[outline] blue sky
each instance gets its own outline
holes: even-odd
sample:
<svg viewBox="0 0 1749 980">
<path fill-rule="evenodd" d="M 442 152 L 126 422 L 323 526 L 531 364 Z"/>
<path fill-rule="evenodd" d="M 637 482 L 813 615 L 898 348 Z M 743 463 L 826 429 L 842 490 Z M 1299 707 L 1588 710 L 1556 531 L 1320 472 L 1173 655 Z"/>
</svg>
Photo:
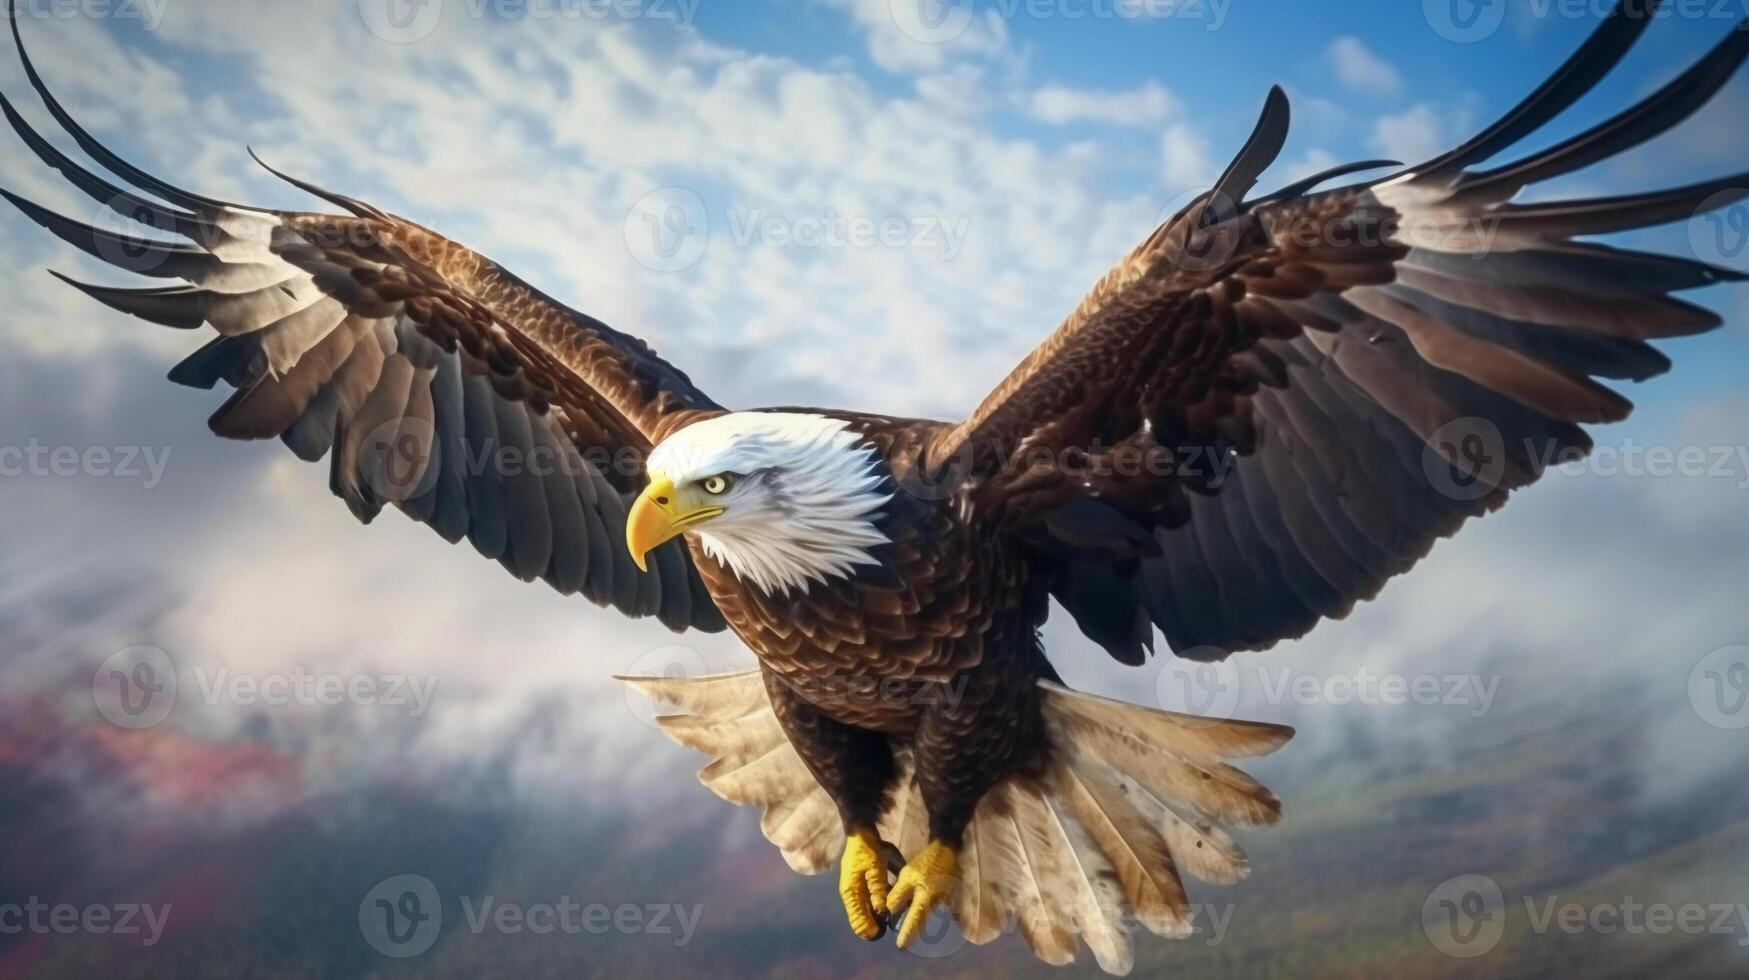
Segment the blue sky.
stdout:
<svg viewBox="0 0 1749 980">
<path fill-rule="evenodd" d="M 445 0 L 432 35 L 404 44 L 370 32 L 370 12 L 408 0 L 353 0 L 288 13 L 213 16 L 139 1 L 143 20 L 32 17 L 25 28 L 43 46 L 92 36 L 142 52 L 191 105 L 223 106 L 234 126 L 194 128 L 207 171 L 253 199 L 301 205 L 301 198 L 246 164 L 245 141 L 303 175 L 426 221 L 558 289 L 587 272 L 565 267 L 565 251 L 627 211 L 632 184 L 677 186 L 697 193 L 714 216 L 733 211 L 792 219 L 830 210 L 966 220 L 975 260 L 891 264 L 894 277 L 921 272 L 929 283 L 844 296 L 834 324 L 866 339 L 874 303 L 915 304 L 937 326 L 989 353 L 897 408 L 950 415 L 976 399 L 975 383 L 945 394 L 944 383 L 995 380 L 1108 263 L 1155 222 L 1160 207 L 1199 187 L 1245 137 L 1269 84 L 1282 83 L 1296 100 L 1295 132 L 1267 184 L 1337 161 L 1382 155 L 1409 156 L 1450 145 L 1536 86 L 1590 31 L 1603 0 L 1360 2 L 1332 5 L 1192 0 L 955 0 L 935 13 L 965 27 L 935 45 L 905 35 L 907 8 L 940 0 L 775 0 L 767 3 L 637 2 L 635 17 L 580 16 L 601 0 Z M 1574 194 L 1672 185 L 1739 167 L 1749 140 L 1737 121 L 1748 89 L 1741 81 L 1682 133 L 1568 181 Z M 1540 140 L 1554 139 L 1602 117 L 1683 68 L 1727 31 L 1738 3 L 1685 3 L 1659 24 L 1599 90 Z M 600 193 L 529 204 L 488 202 L 465 164 L 474 139 L 500 144 L 478 161 L 502 180 L 523 172 L 594 180 Z M 737 127 L 732 108 L 710 122 L 664 117 L 663 107 L 686 105 L 688 85 L 730 89 L 778 107 L 783 85 L 818 87 L 759 128 Z M 1740 332 L 1689 343 L 1684 386 L 1724 391 L 1746 353 Z M 472 98 L 499 130 L 474 134 L 422 124 L 412 85 L 454 101 Z M 591 114 L 595 98 L 644 118 L 633 144 L 666 128 L 674 143 L 643 153 L 597 152 L 616 127 Z M 621 78 L 597 56 L 603 35 L 643 54 L 651 68 L 682 66 L 687 74 L 650 91 L 650 78 Z M 1025 233 L 1053 237 L 1062 255 L 1029 254 L 1025 301 L 999 280 Z M 144 140 L 113 133 L 120 148 L 172 171 L 188 159 L 190 140 Z M 494 234 L 482 212 L 504 224 L 531 206 L 580 228 L 550 235 Z M 646 299 L 693 289 L 714 270 L 692 265 L 647 284 L 604 273 L 600 280 L 645 291 Z M 804 269 L 852 277 L 852 256 L 791 253 L 772 276 Z M 758 296 L 748 289 L 713 297 L 715 315 L 744 323 Z M 301 44 L 345 57 L 262 72 Z M 41 255 L 47 247 L 11 214 L 0 227 L 22 249 Z M 1482 27 L 1460 43 L 1442 19 L 1474 9 Z M 330 112 L 295 86 L 363 97 Z M 876 146 L 855 128 L 884 112 L 894 132 Z M 1684 227 L 1643 235 L 1644 243 L 1687 250 Z M 115 113 L 96 89 L 68 93 L 90 113 Z M 348 147 L 343 154 L 309 135 L 316 124 Z M 672 303 L 662 302 L 649 326 L 659 340 Z M 467 59 L 444 63 L 449 46 L 473 40 Z M 861 175 L 839 165 L 852 154 L 874 161 Z M 798 374 L 812 375 L 837 348 L 820 350 Z M 812 165 L 772 166 L 779 154 L 817 158 Z M 310 35 L 276 51 L 270 34 Z M 997 316 L 992 295 L 1029 319 Z M 552 90 L 548 98 L 523 99 L 516 86 Z M 906 132 L 911 110 L 936 123 Z M 499 72 L 486 94 L 475 69 Z M 938 188 L 925 187 L 930 167 L 943 168 Z M 428 171 L 418 190 L 405 177 Z M 60 72 L 63 90 L 81 82 Z"/>
</svg>

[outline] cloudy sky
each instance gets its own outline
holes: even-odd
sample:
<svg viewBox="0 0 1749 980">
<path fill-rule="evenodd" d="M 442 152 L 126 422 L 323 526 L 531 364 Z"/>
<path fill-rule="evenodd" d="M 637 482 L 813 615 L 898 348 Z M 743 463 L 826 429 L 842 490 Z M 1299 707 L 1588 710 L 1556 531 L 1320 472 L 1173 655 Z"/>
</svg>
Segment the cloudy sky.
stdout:
<svg viewBox="0 0 1749 980">
<path fill-rule="evenodd" d="M 1294 137 L 1265 185 L 1361 157 L 1424 158 L 1465 136 L 1531 89 L 1585 37 L 1599 3 L 1482 5 L 1355 0 L 1337 6 L 1227 0 L 994 2 L 915 9 L 909 0 L 659 0 L 611 4 L 578 0 L 335 0 L 318 3 L 25 0 L 22 26 L 40 67 L 70 109 L 126 157 L 207 195 L 280 206 L 312 204 L 250 163 L 246 146 L 277 167 L 412 218 L 482 251 L 554 295 L 648 341 L 726 405 L 819 404 L 950 418 L 970 408 L 1113 261 L 1214 176 L 1249 130 L 1269 84 L 1282 83 L 1294 101 Z M 132 472 L 0 476 L 6 596 L 23 604 L 44 579 L 149 590 L 165 610 L 141 623 L 104 606 L 50 656 L 6 664 L 7 682 L 43 681 L 137 644 L 163 649 L 184 678 L 175 724 L 219 738 L 256 726 L 309 734 L 326 708 L 202 696 L 217 674 L 429 678 L 436 692 L 414 725 L 386 706 L 346 708 L 348 727 L 396 720 L 394 764 L 502 766 L 534 786 L 561 780 L 697 799 L 684 754 L 663 743 L 607 678 L 686 660 L 726 668 L 751 662 L 730 638 L 677 636 L 526 585 L 392 513 L 362 529 L 326 491 L 326 465 L 302 465 L 276 444 L 218 444 L 203 423 L 221 398 L 161 380 L 194 341 L 109 312 L 51 280 L 47 267 L 111 283 L 115 278 L 11 212 L 0 214 L 0 446 L 93 449 L 136 459 Z M 1252 713 L 1307 726 L 1274 777 L 1355 753 L 1355 724 L 1435 752 L 1482 730 L 1468 703 L 1389 709 L 1270 697 L 1259 670 L 1303 672 L 1321 681 L 1365 670 L 1497 678 L 1497 697 L 1529 706 L 1632 682 L 1668 700 L 1672 721 L 1637 765 L 1668 779 L 1706 779 L 1741 753 L 1741 735 L 1690 712 L 1689 679 L 1709 652 L 1749 642 L 1742 602 L 1749 489 L 1749 294 L 1719 290 L 1698 298 L 1734 320 L 1724 331 L 1668 345 L 1677 370 L 1631 392 L 1640 413 L 1598 437 L 1602 464 L 1551 478 L 1435 555 L 1348 621 L 1240 664 Z M 1676 134 L 1551 189 L 1564 194 L 1641 191 L 1738 170 L 1749 153 L 1744 79 Z M 1571 133 L 1671 78 L 1731 28 L 1737 5 L 1692 5 L 1653 28 L 1628 61 L 1552 135 Z M 1063 624 L 1052 624 L 1051 654 L 1072 682 L 1139 700 L 1171 699 L 1170 666 L 1123 671 Z M 1632 243 L 1745 267 L 1749 214 L 1741 204 L 1718 225 L 1702 219 L 1637 236 Z M 92 212 L 6 132 L 0 185 L 82 219 Z M 47 122 L 10 54 L 0 58 L 0 85 L 41 130 Z M 1702 449 L 1706 472 L 1659 471 L 1646 449 Z"/>
</svg>

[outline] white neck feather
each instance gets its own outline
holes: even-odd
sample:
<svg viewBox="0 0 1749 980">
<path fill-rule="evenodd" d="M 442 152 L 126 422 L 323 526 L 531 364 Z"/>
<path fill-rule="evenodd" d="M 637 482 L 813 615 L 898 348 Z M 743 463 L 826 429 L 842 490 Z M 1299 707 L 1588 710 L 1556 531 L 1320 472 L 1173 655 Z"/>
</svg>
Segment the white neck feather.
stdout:
<svg viewBox="0 0 1749 980">
<path fill-rule="evenodd" d="M 842 420 L 812 414 L 747 412 L 730 414 L 686 427 L 661 445 L 650 457 L 650 466 L 678 482 L 729 472 L 739 477 L 726 502 L 726 512 L 692 530 L 705 551 L 743 581 L 775 596 L 803 589 L 811 583 L 851 576 L 857 566 L 875 564 L 872 549 L 890 540 L 874 523 L 880 509 L 892 496 L 879 490 L 883 481 L 874 453 Z"/>
</svg>

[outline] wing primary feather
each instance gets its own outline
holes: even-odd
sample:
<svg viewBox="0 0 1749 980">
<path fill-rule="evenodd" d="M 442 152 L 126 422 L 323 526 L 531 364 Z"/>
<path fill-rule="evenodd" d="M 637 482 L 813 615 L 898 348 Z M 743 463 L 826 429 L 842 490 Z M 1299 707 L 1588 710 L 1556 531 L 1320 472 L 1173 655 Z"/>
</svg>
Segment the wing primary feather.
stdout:
<svg viewBox="0 0 1749 980">
<path fill-rule="evenodd" d="M 1272 86 L 1254 130 L 1237 155 L 1214 185 L 1207 198 L 1208 203 L 1199 220 L 1200 226 L 1206 227 L 1231 215 L 1254 186 L 1259 176 L 1279 155 L 1287 138 L 1291 113 L 1287 96 L 1280 86 Z"/>
<path fill-rule="evenodd" d="M 1653 20 L 1661 0 L 1621 0 L 1581 48 L 1533 93 L 1481 133 L 1455 149 L 1411 169 L 1423 176 L 1449 175 L 1507 149 L 1566 110 L 1617 65 Z"/>
<path fill-rule="evenodd" d="M 199 241 L 212 239 L 216 229 L 193 214 L 173 210 L 111 183 L 87 170 L 61 152 L 28 125 L 4 94 L 0 92 L 0 106 L 13 129 L 40 160 L 61 174 L 88 196 L 115 212 L 147 226 L 174 233 Z"/>
<path fill-rule="evenodd" d="M 508 505 L 501 469 L 498 465 L 504 447 L 495 410 L 496 398 L 484 376 L 468 371 L 464 360 L 461 381 L 468 458 L 464 462 L 466 495 L 469 515 L 469 539 L 481 555 L 494 560 L 503 559 L 509 546 Z"/>
<path fill-rule="evenodd" d="M 1592 296 L 1641 298 L 1646 294 L 1661 294 L 1699 289 L 1722 283 L 1749 281 L 1749 274 L 1683 258 L 1625 250 L 1595 242 L 1563 242 L 1543 250 L 1465 254 L 1416 248 L 1400 263 L 1405 267 L 1426 269 L 1453 278 L 1472 279 L 1507 285 L 1557 288 Z"/>
<path fill-rule="evenodd" d="M 50 269 L 51 275 L 111 308 L 161 325 L 190 331 L 205 323 L 207 311 L 214 297 L 212 293 L 189 287 L 166 287 L 135 289 L 99 286 L 78 281 Z"/>
<path fill-rule="evenodd" d="M 1264 197 L 1248 203 L 1248 207 L 1258 207 L 1302 196 L 1313 189 L 1331 180 L 1369 170 L 1404 166 L 1401 161 L 1377 159 L 1338 165 L 1318 172 L 1286 186 Z"/>
<path fill-rule="evenodd" d="M 1626 151 L 1660 135 L 1679 124 L 1711 100 L 1749 56 L 1749 30 L 1739 25 L 1703 59 L 1662 89 L 1628 109 L 1593 128 L 1541 153 L 1494 169 L 1466 174 L 1456 184 L 1460 194 L 1495 191 L 1508 195 L 1523 186 L 1567 174 Z"/>
<path fill-rule="evenodd" d="M 1522 228 L 1545 238 L 1601 234 L 1647 228 L 1695 217 L 1697 208 L 1705 205 L 1708 212 L 1723 209 L 1749 196 L 1749 171 L 1672 189 L 1644 194 L 1526 205 L 1506 205 L 1495 210 L 1502 232 L 1513 232 Z"/>
<path fill-rule="evenodd" d="M 534 444 L 528 409 L 524 404 L 501 399 L 496 403 L 498 432 L 506 455 L 500 476 L 505 489 L 506 515 L 509 538 L 509 548 L 502 561 L 511 572 L 526 581 L 531 581 L 545 572 L 551 559 L 552 529 L 543 477 L 528 466 Z"/>
<path fill-rule="evenodd" d="M 465 410 L 459 355 L 451 353 L 439 358 L 431 383 L 434 416 L 438 477 L 434 490 L 436 495 L 435 506 L 429 523 L 440 535 L 453 544 L 467 535 L 469 525 L 466 492 L 466 472 L 467 456 Z"/>
<path fill-rule="evenodd" d="M 124 270 L 151 277 L 192 279 L 218 262 L 209 252 L 194 247 L 141 238 L 132 238 L 77 222 L 0 187 L 0 194 L 27 217 L 68 244 L 92 256 Z"/>
<path fill-rule="evenodd" d="M 655 576 L 661 584 L 658 618 L 665 625 L 677 632 L 685 629 L 690 619 L 692 606 L 690 590 L 685 584 L 688 577 L 688 563 L 684 545 L 677 539 L 666 543 L 657 550 Z"/>
<path fill-rule="evenodd" d="M 348 196 L 329 191 L 323 188 L 280 171 L 266 163 L 250 146 L 247 151 L 252 159 L 267 172 L 299 189 L 329 202 L 361 218 L 386 219 L 386 215 L 376 208 Z"/>
<path fill-rule="evenodd" d="M 260 333 L 232 337 L 218 336 L 174 366 L 167 376 L 170 381 L 185 386 L 210 390 L 222 379 L 235 388 L 244 387 L 260 379 L 268 369 L 268 358 L 262 346 Z"/>
<path fill-rule="evenodd" d="M 236 204 L 196 194 L 174 186 L 130 164 L 105 146 L 79 124 L 49 90 L 33 63 L 22 39 L 16 7 L 16 0 L 9 0 L 8 8 L 15 45 L 29 82 L 53 117 L 84 151 L 99 163 L 123 179 L 173 204 L 198 212 L 232 209 L 262 213 L 278 214 L 282 212 Z"/>
</svg>

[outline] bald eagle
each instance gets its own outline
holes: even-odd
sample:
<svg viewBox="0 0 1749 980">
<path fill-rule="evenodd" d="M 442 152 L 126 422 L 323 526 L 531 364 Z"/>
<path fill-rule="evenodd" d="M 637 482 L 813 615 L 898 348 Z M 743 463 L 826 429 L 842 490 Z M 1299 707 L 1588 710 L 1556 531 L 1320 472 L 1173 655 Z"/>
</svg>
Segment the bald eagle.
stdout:
<svg viewBox="0 0 1749 980">
<path fill-rule="evenodd" d="M 134 289 L 72 283 L 101 304 L 165 326 L 218 332 L 169 374 L 185 386 L 235 388 L 209 422 L 222 438 L 279 439 L 302 460 L 330 459 L 331 488 L 366 523 L 389 504 L 520 576 L 680 630 L 732 630 L 758 658 L 758 670 L 727 676 L 629 679 L 670 706 L 666 731 L 714 757 L 701 778 L 730 802 L 764 806 L 763 830 L 799 872 L 840 868 L 839 889 L 854 934 L 912 945 L 931 909 L 946 906 L 971 942 L 989 942 L 1011 922 L 1043 960 L 1067 963 L 1083 942 L 1108 972 L 1129 970 L 1133 926 L 1172 936 L 1191 929 L 1182 873 L 1230 884 L 1248 868 L 1227 828 L 1275 823 L 1279 800 L 1228 761 L 1273 752 L 1293 734 L 1283 726 L 1169 713 L 1076 693 L 1063 686 L 1038 635 L 1053 600 L 1117 661 L 1141 664 L 1159 631 L 1176 654 L 1207 660 L 1272 646 L 1366 601 L 1463 524 L 1592 444 L 1580 425 L 1624 419 L 1630 403 L 1596 379 L 1646 380 L 1670 364 L 1648 341 L 1712 330 L 1721 319 L 1671 294 L 1746 276 L 1698 262 L 1582 240 L 1683 219 L 1749 196 L 1749 175 L 1629 196 L 1514 204 L 1522 189 L 1581 169 L 1660 135 L 1710 100 L 1749 53 L 1749 31 L 1737 29 L 1692 69 L 1624 112 L 1549 148 L 1483 169 L 1590 91 L 1649 25 L 1654 4 L 1626 3 L 1538 90 L 1475 138 L 1439 157 L 1377 179 L 1319 192 L 1328 180 L 1395 162 L 1338 167 L 1261 198 L 1248 194 L 1286 139 L 1288 102 L 1273 89 L 1254 133 L 1212 189 L 1154 230 L 964 421 L 946 422 L 810 408 L 725 410 L 641 341 L 555 301 L 487 259 L 412 222 L 287 177 L 345 213 L 292 212 L 234 204 L 182 190 L 123 161 L 80 126 L 51 95 L 12 29 L 30 82 L 66 135 L 131 191 L 66 156 L 4 103 L 5 116 L 37 157 L 107 208 L 164 234 L 142 238 L 82 225 L 7 192 L 9 201 L 63 240 L 127 270 L 184 284 Z"/>
</svg>

